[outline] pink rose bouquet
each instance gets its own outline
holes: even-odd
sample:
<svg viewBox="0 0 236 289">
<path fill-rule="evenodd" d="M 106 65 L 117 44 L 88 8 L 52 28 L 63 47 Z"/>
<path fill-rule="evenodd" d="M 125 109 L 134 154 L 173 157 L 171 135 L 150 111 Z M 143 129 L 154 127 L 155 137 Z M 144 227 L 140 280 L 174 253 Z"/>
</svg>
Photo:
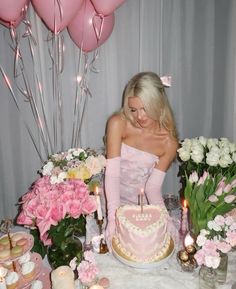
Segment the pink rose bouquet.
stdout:
<svg viewBox="0 0 236 289">
<path fill-rule="evenodd" d="M 42 255 L 45 255 L 47 247 L 52 244 L 63 249 L 68 245 L 68 240 L 75 235 L 85 235 L 85 216 L 92 213 L 96 210 L 96 201 L 94 196 L 89 193 L 94 190 L 94 186 L 100 185 L 105 165 L 105 157 L 96 153 L 94 150 L 86 149 L 74 148 L 64 152 L 51 155 L 40 171 L 41 177 L 36 180 L 28 192 L 22 196 L 20 203 L 20 211 L 16 221 L 19 224 L 24 225 L 32 229 L 31 232 L 35 238 L 35 243 L 34 250 Z"/>
<path fill-rule="evenodd" d="M 206 229 L 202 229 L 199 234 L 197 238 L 196 242 L 199 248 L 194 257 L 199 265 L 204 265 L 211 268 L 215 269 L 219 266 L 221 257 L 221 253 L 228 253 L 232 248 L 236 246 L 236 223 L 231 216 L 224 217 L 218 214 L 213 220 L 208 221 Z"/>
</svg>

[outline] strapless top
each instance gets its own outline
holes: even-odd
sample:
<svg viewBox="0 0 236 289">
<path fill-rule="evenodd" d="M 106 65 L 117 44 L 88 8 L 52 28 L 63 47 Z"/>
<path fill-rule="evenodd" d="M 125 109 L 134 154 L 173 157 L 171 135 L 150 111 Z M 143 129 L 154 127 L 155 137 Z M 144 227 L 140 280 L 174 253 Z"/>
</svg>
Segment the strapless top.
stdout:
<svg viewBox="0 0 236 289">
<path fill-rule="evenodd" d="M 149 177 L 153 170 L 155 165 L 159 160 L 157 156 L 130 146 L 122 142 L 121 151 L 121 166 L 120 179 L 120 193 L 121 205 L 128 204 L 138 204 L 138 195 L 142 187 L 145 191 L 145 185 Z M 147 201 L 145 199 L 145 204 Z"/>
</svg>

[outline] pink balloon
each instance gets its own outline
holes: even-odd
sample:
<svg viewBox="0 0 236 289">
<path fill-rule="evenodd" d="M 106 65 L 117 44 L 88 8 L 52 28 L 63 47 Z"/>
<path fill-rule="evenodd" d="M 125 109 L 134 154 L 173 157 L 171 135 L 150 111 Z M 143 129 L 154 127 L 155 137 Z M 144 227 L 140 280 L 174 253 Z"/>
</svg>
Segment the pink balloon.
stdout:
<svg viewBox="0 0 236 289">
<path fill-rule="evenodd" d="M 103 17 L 98 16 L 90 0 L 86 0 L 76 16 L 68 26 L 68 31 L 70 36 L 76 45 L 80 48 L 85 52 L 89 52 L 94 50 L 105 42 L 108 38 L 112 32 L 114 25 L 115 18 L 114 13 L 110 15 Z"/>
<path fill-rule="evenodd" d="M 36 12 L 42 19 L 48 28 L 53 32 L 57 33 L 63 30 L 70 22 L 74 17 L 82 5 L 84 0 L 31 0 L 32 3 Z"/>
<path fill-rule="evenodd" d="M 108 15 L 110 14 L 121 5 L 122 5 L 125 0 L 91 0 L 91 1 L 94 6 L 96 11 L 101 14 L 104 15 Z"/>
<path fill-rule="evenodd" d="M 27 0 L 27 2 L 22 9 L 20 13 L 20 14 L 16 20 L 12 21 L 6 21 L 2 19 L 0 19 L 0 24 L 1 24 L 7 27 L 7 28 L 11 28 L 12 27 L 17 28 L 21 22 L 25 17 L 25 15 L 28 9 L 29 1 L 30 0 Z"/>
<path fill-rule="evenodd" d="M 20 16 L 21 12 L 24 7 L 24 5 L 29 1 L 27 0 L 0 0 L 0 19 L 2 19 L 2 21 L 9 22 L 13 22 L 17 20 Z"/>
</svg>

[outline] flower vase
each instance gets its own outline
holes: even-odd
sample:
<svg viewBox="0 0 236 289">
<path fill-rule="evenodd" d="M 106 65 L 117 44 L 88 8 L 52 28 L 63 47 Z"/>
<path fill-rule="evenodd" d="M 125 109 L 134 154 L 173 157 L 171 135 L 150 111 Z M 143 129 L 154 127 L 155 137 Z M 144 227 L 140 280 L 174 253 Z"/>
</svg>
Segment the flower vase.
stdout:
<svg viewBox="0 0 236 289">
<path fill-rule="evenodd" d="M 81 282 L 81 286 L 79 287 L 82 289 L 88 289 L 92 286 L 96 284 L 98 280 L 98 277 L 95 277 L 94 279 L 89 282 L 84 283 L 80 281 Z"/>
<path fill-rule="evenodd" d="M 52 244 L 48 249 L 47 255 L 50 266 L 54 269 L 55 269 L 60 266 L 65 265 L 69 265 L 70 261 L 75 257 L 77 257 L 79 263 L 82 260 L 83 248 L 81 241 L 72 237 L 62 242 L 61 246 L 57 246 L 56 244 Z"/>
<path fill-rule="evenodd" d="M 199 289 L 216 289 L 216 271 L 212 268 L 210 268 L 206 266 L 202 265 L 199 271 Z"/>
<path fill-rule="evenodd" d="M 224 284 L 226 281 L 227 276 L 228 260 L 228 255 L 224 253 L 221 253 L 220 257 L 221 257 L 220 263 L 217 269 L 216 270 L 216 274 L 217 282 L 220 284 Z"/>
</svg>

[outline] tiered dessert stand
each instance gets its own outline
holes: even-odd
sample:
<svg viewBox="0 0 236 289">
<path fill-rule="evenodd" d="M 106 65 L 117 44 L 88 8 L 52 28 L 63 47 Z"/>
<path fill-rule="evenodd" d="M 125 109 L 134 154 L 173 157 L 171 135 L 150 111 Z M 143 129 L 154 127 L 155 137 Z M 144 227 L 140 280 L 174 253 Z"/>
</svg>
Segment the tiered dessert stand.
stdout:
<svg viewBox="0 0 236 289">
<path fill-rule="evenodd" d="M 34 239 L 32 235 L 25 232 L 17 232 L 10 235 L 12 236 L 15 234 L 21 234 L 23 238 L 27 239 L 27 243 L 24 247 L 23 251 L 19 256 L 15 257 L 10 257 L 3 259 L 0 260 L 0 265 L 4 267 L 11 262 L 12 262 L 12 264 L 11 269 L 7 269 L 10 271 L 14 271 L 18 273 L 19 275 L 19 280 L 18 284 L 16 288 L 19 289 L 30 289 L 31 285 L 34 280 L 38 280 L 42 281 L 43 285 L 43 289 L 51 289 L 50 274 L 50 269 L 44 266 L 42 261 L 42 257 L 37 253 L 31 253 L 30 251 L 32 248 L 34 244 Z M 21 266 L 18 261 L 24 254 L 28 253 L 29 251 L 30 257 L 30 261 L 34 262 L 35 264 L 35 270 L 32 276 L 32 278 L 25 278 L 22 274 L 21 270 Z M 1 236 L 0 240 L 1 239 L 7 236 L 7 234 L 2 236 Z"/>
</svg>

